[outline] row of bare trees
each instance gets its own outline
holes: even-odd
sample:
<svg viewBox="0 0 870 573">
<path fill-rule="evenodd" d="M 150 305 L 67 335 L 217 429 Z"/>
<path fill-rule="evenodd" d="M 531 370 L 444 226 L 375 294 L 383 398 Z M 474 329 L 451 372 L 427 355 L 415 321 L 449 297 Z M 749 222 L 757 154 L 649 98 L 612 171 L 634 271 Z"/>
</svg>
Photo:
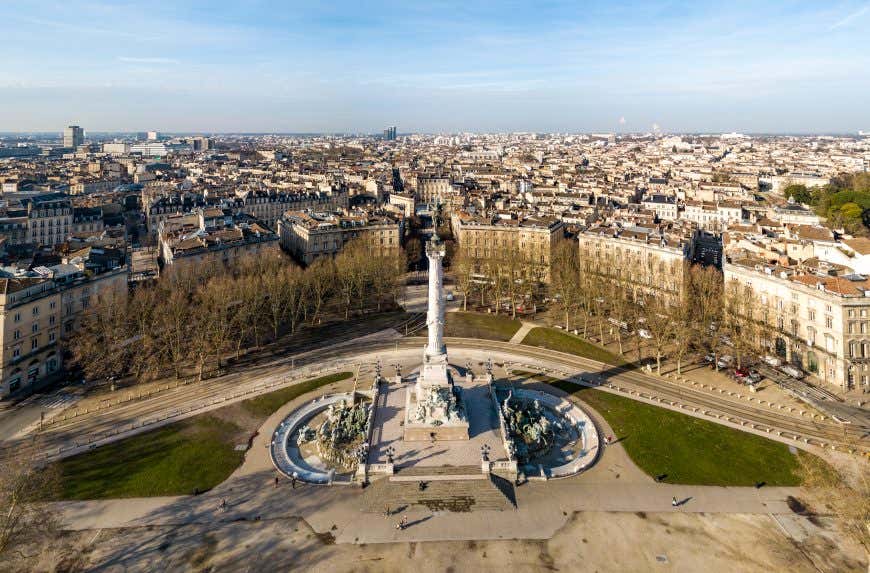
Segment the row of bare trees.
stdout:
<svg viewBox="0 0 870 573">
<path fill-rule="evenodd" d="M 620 354 L 626 353 L 626 346 L 632 341 L 640 359 L 641 345 L 645 339 L 655 358 L 657 371 L 661 372 L 662 361 L 667 355 L 673 359 L 679 373 L 689 354 L 700 352 L 711 353 L 717 359 L 721 353 L 732 353 L 739 367 L 748 356 L 769 351 L 773 334 L 763 307 L 752 291 L 737 283 L 723 284 L 721 272 L 713 268 L 697 265 L 687 266 L 679 259 L 671 263 L 627 257 L 621 258 L 580 250 L 574 242 L 564 242 L 556 247 L 552 261 L 550 295 L 566 329 L 582 330 L 584 338 L 594 334 L 603 342 L 606 332 L 616 344 Z"/>
<path fill-rule="evenodd" d="M 480 307 L 493 309 L 497 315 L 504 308 L 515 319 L 519 308 L 523 303 L 527 306 L 537 304 L 545 293 L 544 286 L 548 269 L 546 265 L 536 261 L 516 244 L 509 244 L 488 252 L 488 257 L 475 256 L 471 247 L 460 246 L 452 261 L 451 270 L 459 290 L 464 293 L 463 309 L 467 311 L 469 302 Z"/>
<path fill-rule="evenodd" d="M 285 333 L 294 333 L 303 324 L 319 324 L 325 317 L 344 319 L 393 305 L 405 266 L 405 257 L 401 250 L 389 255 L 375 254 L 363 242 L 355 241 L 348 244 L 337 257 L 319 259 L 303 270 L 281 253 L 261 256 L 233 266 L 203 264 L 180 272 L 169 272 L 154 284 L 138 288 L 128 296 L 102 300 L 85 316 L 70 343 L 70 350 L 76 363 L 82 367 L 88 380 L 131 375 L 138 380 L 150 380 L 169 374 L 180 377 L 192 371 L 201 378 L 207 367 L 221 368 L 228 357 L 273 341 Z"/>
</svg>

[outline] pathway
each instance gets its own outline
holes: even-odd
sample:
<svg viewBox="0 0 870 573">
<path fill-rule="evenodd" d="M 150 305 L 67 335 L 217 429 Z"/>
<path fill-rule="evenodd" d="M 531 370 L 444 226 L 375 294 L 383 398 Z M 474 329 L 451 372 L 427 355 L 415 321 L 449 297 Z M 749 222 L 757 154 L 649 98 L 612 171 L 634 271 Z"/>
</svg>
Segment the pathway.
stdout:
<svg viewBox="0 0 870 573">
<path fill-rule="evenodd" d="M 528 332 L 537 326 L 536 324 L 529 322 L 523 321 L 520 328 L 513 336 L 508 342 L 515 344 L 521 344 Z"/>
</svg>

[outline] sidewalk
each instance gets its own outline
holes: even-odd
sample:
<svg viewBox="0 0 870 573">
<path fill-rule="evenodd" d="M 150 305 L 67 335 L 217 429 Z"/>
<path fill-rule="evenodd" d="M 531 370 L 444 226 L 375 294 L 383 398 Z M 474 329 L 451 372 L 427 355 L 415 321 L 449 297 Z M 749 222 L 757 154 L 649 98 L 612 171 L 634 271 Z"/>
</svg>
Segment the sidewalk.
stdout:
<svg viewBox="0 0 870 573">
<path fill-rule="evenodd" d="M 520 344 L 525 338 L 529 331 L 539 326 L 533 323 L 523 321 L 521 327 L 512 337 L 509 342 L 515 344 Z"/>
</svg>

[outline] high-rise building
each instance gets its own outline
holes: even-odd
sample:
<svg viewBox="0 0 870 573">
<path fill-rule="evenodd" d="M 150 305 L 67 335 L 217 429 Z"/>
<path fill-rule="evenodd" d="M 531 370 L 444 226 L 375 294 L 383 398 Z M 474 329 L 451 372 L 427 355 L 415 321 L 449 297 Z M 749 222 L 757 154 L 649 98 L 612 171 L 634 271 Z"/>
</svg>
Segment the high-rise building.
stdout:
<svg viewBox="0 0 870 573">
<path fill-rule="evenodd" d="M 158 132 L 156 131 L 148 131 L 147 134 L 147 140 L 150 141 L 156 141 L 158 138 Z"/>
<path fill-rule="evenodd" d="M 84 143 L 83 129 L 78 126 L 72 125 L 65 128 L 63 134 L 63 146 L 66 148 L 75 148 Z"/>
<path fill-rule="evenodd" d="M 396 126 L 390 126 L 383 131 L 383 139 L 387 141 L 396 141 Z"/>
</svg>

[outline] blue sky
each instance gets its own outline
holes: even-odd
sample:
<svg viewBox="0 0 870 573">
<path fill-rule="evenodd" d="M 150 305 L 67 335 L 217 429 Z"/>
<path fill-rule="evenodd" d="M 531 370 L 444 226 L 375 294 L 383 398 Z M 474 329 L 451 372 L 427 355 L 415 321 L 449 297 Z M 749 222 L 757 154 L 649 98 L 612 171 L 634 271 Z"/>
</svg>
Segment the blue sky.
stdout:
<svg viewBox="0 0 870 573">
<path fill-rule="evenodd" d="M 870 0 L 821 2 L 762 1 L 746 2 L 494 2 L 336 1 L 278 2 L 250 0 L 195 2 L 153 0 L 142 2 L 0 0 L 0 131 L 59 129 L 74 122 L 89 130 L 236 131 L 376 131 L 395 123 L 401 132 L 508 131 L 649 131 L 655 123 L 664 131 L 847 132 L 870 129 Z"/>
</svg>

